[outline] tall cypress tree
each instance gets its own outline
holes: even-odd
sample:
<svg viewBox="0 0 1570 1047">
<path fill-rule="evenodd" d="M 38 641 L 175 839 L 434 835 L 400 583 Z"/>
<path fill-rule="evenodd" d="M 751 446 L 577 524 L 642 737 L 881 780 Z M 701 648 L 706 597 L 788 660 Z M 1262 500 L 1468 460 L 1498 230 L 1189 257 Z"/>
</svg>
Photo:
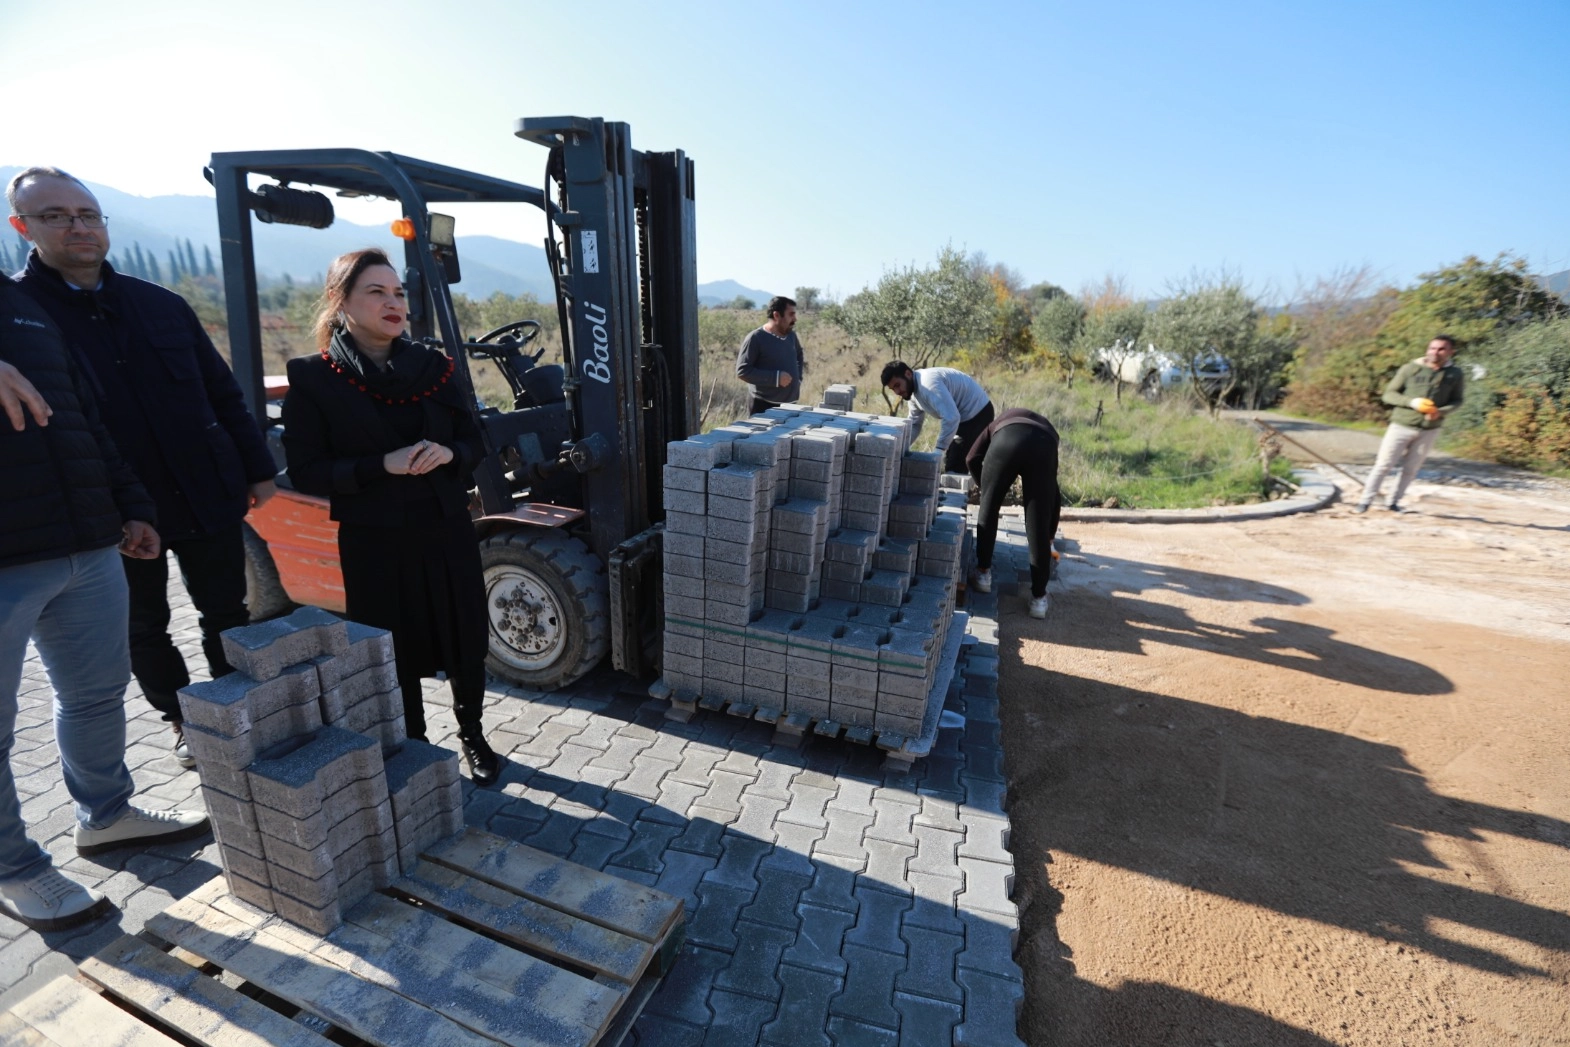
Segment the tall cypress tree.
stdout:
<svg viewBox="0 0 1570 1047">
<path fill-rule="evenodd" d="M 217 275 L 212 253 L 209 246 L 204 245 L 204 258 L 205 264 L 204 271 L 206 276 L 211 277 L 216 277 Z"/>
<path fill-rule="evenodd" d="M 146 262 L 138 240 L 138 242 L 133 242 L 133 249 L 132 256 L 134 260 L 134 270 L 133 275 L 140 279 L 147 279 L 147 269 Z"/>
<path fill-rule="evenodd" d="M 170 250 L 168 254 L 170 271 L 169 276 L 169 285 L 177 284 L 181 275 L 181 263 L 178 248 Z"/>
<path fill-rule="evenodd" d="M 193 278 L 198 275 L 199 271 L 193 244 L 188 237 L 185 242 L 184 249 L 185 272 L 189 276 Z"/>
<path fill-rule="evenodd" d="M 149 251 L 146 257 L 147 265 L 148 278 L 151 282 L 162 284 L 163 282 L 161 271 L 158 261 L 153 253 Z"/>
</svg>

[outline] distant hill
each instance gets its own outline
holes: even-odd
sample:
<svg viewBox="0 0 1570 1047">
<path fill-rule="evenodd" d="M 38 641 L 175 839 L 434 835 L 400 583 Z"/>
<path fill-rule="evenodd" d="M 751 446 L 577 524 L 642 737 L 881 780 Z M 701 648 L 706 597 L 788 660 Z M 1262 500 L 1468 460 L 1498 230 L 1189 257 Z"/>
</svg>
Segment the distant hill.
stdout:
<svg viewBox="0 0 1570 1047">
<path fill-rule="evenodd" d="M 698 285 L 699 304 L 705 306 L 722 306 L 727 305 L 739 296 L 750 299 L 761 310 L 774 294 L 787 292 L 768 292 L 746 287 L 733 280 L 722 280 Z"/>
<path fill-rule="evenodd" d="M 1538 278 L 1540 282 L 1549 290 L 1563 296 L 1570 294 L 1570 270 L 1566 270 Z"/>
</svg>

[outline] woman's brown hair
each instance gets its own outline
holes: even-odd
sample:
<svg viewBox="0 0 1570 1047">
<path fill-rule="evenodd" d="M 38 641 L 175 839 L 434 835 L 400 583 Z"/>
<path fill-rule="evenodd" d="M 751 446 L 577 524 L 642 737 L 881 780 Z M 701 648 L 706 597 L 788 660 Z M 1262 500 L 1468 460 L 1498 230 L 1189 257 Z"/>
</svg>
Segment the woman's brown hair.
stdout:
<svg viewBox="0 0 1570 1047">
<path fill-rule="evenodd" d="M 341 255 L 330 264 L 327 272 L 322 296 L 318 304 L 318 312 L 313 331 L 318 349 L 325 350 L 340 327 L 339 313 L 348 295 L 363 272 L 374 265 L 394 268 L 386 253 L 381 248 L 367 248 Z"/>
</svg>

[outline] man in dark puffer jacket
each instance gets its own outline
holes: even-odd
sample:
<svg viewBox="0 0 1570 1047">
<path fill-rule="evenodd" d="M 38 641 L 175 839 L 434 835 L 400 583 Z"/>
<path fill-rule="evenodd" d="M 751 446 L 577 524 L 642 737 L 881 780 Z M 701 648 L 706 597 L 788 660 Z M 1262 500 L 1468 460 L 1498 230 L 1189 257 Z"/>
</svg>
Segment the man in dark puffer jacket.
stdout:
<svg viewBox="0 0 1570 1047">
<path fill-rule="evenodd" d="M 192 309 L 180 296 L 158 285 L 119 274 L 104 261 L 110 246 L 109 228 L 92 193 L 75 178 L 55 168 L 31 168 L 18 173 L 7 188 L 12 227 L 35 246 L 17 283 L 47 311 L 63 332 L 90 387 L 96 394 L 105 427 L 158 506 L 159 531 L 168 552 L 173 553 L 198 616 L 206 662 L 213 679 L 231 672 L 219 634 L 248 622 L 242 519 L 273 495 L 276 467 L 230 369 L 214 347 Z M 145 697 L 174 727 L 174 754 L 183 767 L 194 765 L 184 741 L 177 692 L 191 681 L 185 661 L 169 634 L 168 557 L 124 562 L 130 590 L 131 667 Z"/>
<path fill-rule="evenodd" d="M 33 640 L 55 691 L 55 729 L 65 786 L 77 804 L 76 842 L 79 853 L 89 854 L 134 843 L 166 842 L 204 833 L 208 820 L 203 812 L 149 812 L 129 805 L 134 789 L 125 761 L 124 693 L 131 674 L 127 634 L 127 588 L 116 547 L 128 557 L 146 558 L 158 554 L 154 504 L 114 448 L 54 323 L 11 280 L 0 273 L 0 478 L 0 676 L 0 910 L 37 930 L 53 930 L 83 922 L 109 909 L 108 899 L 54 871 L 49 853 L 27 837 L 10 764 L 21 676 L 29 637 Z"/>
</svg>

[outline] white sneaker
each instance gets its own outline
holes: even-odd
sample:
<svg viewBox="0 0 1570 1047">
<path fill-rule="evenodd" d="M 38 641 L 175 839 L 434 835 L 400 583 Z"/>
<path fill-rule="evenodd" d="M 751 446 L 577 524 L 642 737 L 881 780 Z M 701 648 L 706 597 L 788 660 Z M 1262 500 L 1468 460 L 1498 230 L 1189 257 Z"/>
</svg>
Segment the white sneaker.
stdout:
<svg viewBox="0 0 1570 1047">
<path fill-rule="evenodd" d="M 976 591 L 983 594 L 989 594 L 992 590 L 992 571 L 988 569 L 986 570 L 978 570 L 975 574 L 972 586 Z"/>
<path fill-rule="evenodd" d="M 1048 595 L 1043 595 L 1040 597 L 1030 599 L 1028 612 L 1031 617 L 1037 619 L 1046 619 L 1050 605 L 1050 601 Z"/>
<path fill-rule="evenodd" d="M 178 764 L 183 768 L 189 769 L 195 767 L 196 761 L 190 750 L 183 733 L 183 722 L 176 721 L 172 723 L 174 742 L 172 752 Z"/>
<path fill-rule="evenodd" d="M 88 922 L 111 908 L 111 903 L 102 893 L 85 887 L 51 868 L 30 879 L 0 884 L 0 911 L 18 920 L 33 930 L 42 931 L 60 930 Z"/>
<path fill-rule="evenodd" d="M 74 834 L 78 854 L 91 855 L 123 846 L 136 844 L 145 845 L 174 842 L 202 835 L 208 831 L 208 818 L 205 812 L 189 811 L 146 811 L 131 805 L 124 815 L 108 826 L 98 829 L 89 829 L 78 826 Z"/>
</svg>

